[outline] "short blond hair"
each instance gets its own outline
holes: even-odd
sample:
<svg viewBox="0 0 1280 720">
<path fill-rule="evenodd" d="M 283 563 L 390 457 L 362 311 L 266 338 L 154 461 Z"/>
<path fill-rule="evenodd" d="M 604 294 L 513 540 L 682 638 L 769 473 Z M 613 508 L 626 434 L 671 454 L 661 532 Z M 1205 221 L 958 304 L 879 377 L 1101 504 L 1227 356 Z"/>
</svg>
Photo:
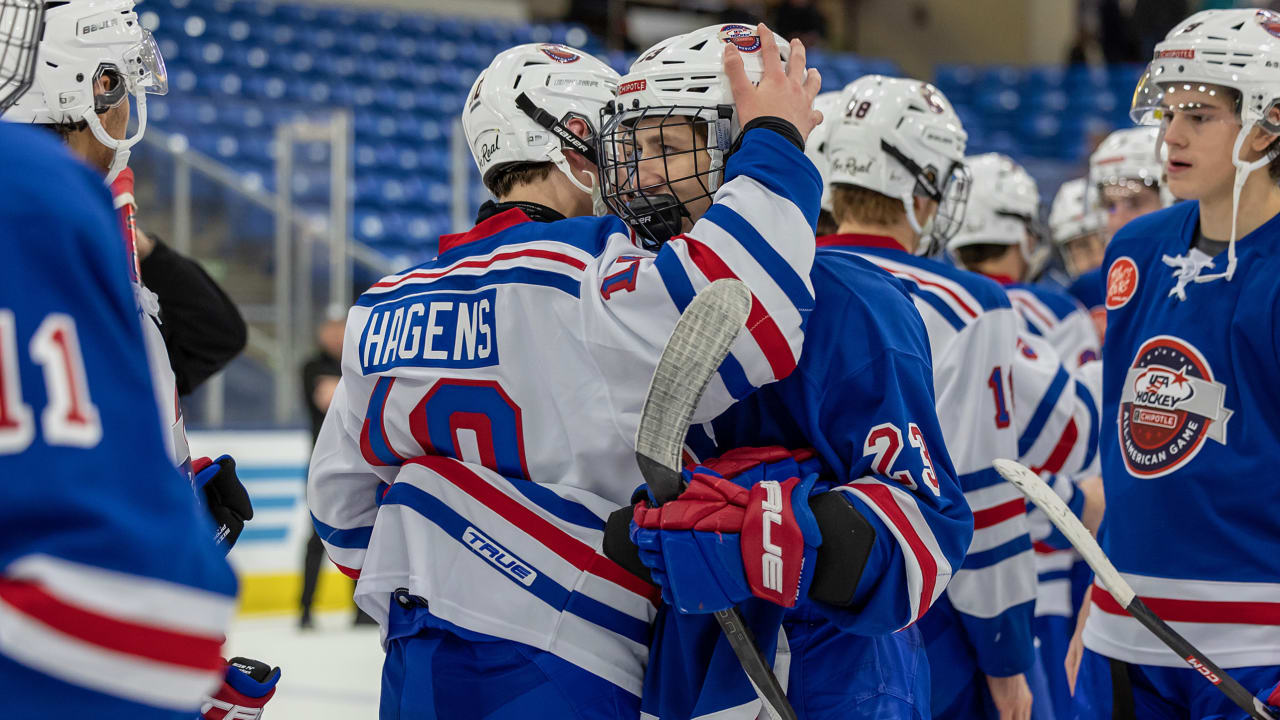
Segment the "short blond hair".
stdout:
<svg viewBox="0 0 1280 720">
<path fill-rule="evenodd" d="M 876 225 L 894 225 L 905 219 L 906 213 L 903 201 L 863 187 L 842 183 L 833 183 L 832 188 L 833 215 L 840 225 L 847 221 Z"/>
</svg>

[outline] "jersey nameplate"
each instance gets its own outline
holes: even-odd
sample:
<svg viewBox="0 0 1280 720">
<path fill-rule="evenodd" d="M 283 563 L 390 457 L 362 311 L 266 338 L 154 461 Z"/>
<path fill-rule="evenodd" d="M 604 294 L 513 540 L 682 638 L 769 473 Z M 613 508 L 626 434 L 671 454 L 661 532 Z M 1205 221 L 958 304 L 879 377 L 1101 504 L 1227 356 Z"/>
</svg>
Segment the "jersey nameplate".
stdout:
<svg viewBox="0 0 1280 720">
<path fill-rule="evenodd" d="M 499 360 L 494 318 L 497 289 L 491 288 L 473 293 L 424 293 L 373 307 L 361 335 L 359 347 L 359 360 L 364 374 L 384 372 L 396 367 L 476 368 L 497 365 Z"/>
</svg>

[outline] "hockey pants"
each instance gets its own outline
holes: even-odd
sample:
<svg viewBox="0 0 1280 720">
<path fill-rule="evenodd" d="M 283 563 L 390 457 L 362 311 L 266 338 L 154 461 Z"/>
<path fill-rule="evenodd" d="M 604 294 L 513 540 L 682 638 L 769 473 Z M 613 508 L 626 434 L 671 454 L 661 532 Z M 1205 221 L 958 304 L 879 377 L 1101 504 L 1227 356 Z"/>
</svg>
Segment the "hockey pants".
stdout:
<svg viewBox="0 0 1280 720">
<path fill-rule="evenodd" d="M 401 607 L 393 598 L 387 632 L 387 653 L 383 669 L 379 719 L 384 720 L 607 720 L 639 717 L 639 698 L 589 672 L 550 653 L 524 644 L 458 629 L 447 629 L 444 623 L 430 616 L 425 606 Z"/>
</svg>

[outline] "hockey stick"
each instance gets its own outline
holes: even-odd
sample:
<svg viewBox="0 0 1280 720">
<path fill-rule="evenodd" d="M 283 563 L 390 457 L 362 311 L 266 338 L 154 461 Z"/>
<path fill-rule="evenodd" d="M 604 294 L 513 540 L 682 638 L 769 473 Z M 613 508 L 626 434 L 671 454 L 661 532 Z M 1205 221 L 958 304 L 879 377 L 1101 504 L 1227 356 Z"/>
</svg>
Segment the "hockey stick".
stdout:
<svg viewBox="0 0 1280 720">
<path fill-rule="evenodd" d="M 998 459 L 993 463 L 1000 476 L 1013 484 L 1032 502 L 1039 507 L 1069 540 L 1113 597 L 1127 612 L 1155 635 L 1208 681 L 1213 684 L 1235 704 L 1256 720 L 1276 720 L 1258 699 L 1149 609 L 1141 600 L 1106 556 L 1092 535 L 1055 492 L 1035 473 L 1015 461 Z"/>
<path fill-rule="evenodd" d="M 682 490 L 682 447 L 694 411 L 707 385 L 725 358 L 750 312 L 751 294 L 740 280 L 723 279 L 713 282 L 695 295 L 680 317 L 660 357 L 643 407 L 636 439 L 636 458 L 648 488 L 659 504 L 675 498 Z M 769 714 L 775 720 L 797 720 L 795 712 L 737 608 L 730 608 L 714 614 L 729 643 Z"/>
</svg>

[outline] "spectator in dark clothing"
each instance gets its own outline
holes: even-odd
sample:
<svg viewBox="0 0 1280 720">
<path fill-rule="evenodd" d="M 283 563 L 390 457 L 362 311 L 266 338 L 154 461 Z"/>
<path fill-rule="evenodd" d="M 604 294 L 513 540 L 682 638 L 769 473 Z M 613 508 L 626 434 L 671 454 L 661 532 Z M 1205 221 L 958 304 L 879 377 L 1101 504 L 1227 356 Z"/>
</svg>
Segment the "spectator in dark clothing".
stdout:
<svg viewBox="0 0 1280 720">
<path fill-rule="evenodd" d="M 157 295 L 160 307 L 160 326 L 179 395 L 188 395 L 207 379 L 224 367 L 243 350 L 247 342 L 247 327 L 235 304 L 197 262 L 181 255 L 154 236 L 149 236 L 140 230 L 136 233 L 136 246 L 143 284 Z"/>
<path fill-rule="evenodd" d="M 325 321 L 317 330 L 318 351 L 308 359 L 302 368 L 304 401 L 308 411 L 313 447 L 316 441 L 335 390 L 341 377 L 341 358 L 345 327 L 344 318 L 338 317 Z M 311 609 L 321 567 L 325 554 L 321 541 L 313 526 L 304 557 L 300 623 L 301 629 L 310 629 L 313 625 Z M 357 609 L 356 622 L 361 625 L 368 617 Z"/>
<path fill-rule="evenodd" d="M 820 46 L 826 35 L 826 19 L 813 0 L 783 0 L 774 8 L 774 19 L 770 26 L 778 33 L 789 40 L 798 38 L 809 48 Z"/>
</svg>

